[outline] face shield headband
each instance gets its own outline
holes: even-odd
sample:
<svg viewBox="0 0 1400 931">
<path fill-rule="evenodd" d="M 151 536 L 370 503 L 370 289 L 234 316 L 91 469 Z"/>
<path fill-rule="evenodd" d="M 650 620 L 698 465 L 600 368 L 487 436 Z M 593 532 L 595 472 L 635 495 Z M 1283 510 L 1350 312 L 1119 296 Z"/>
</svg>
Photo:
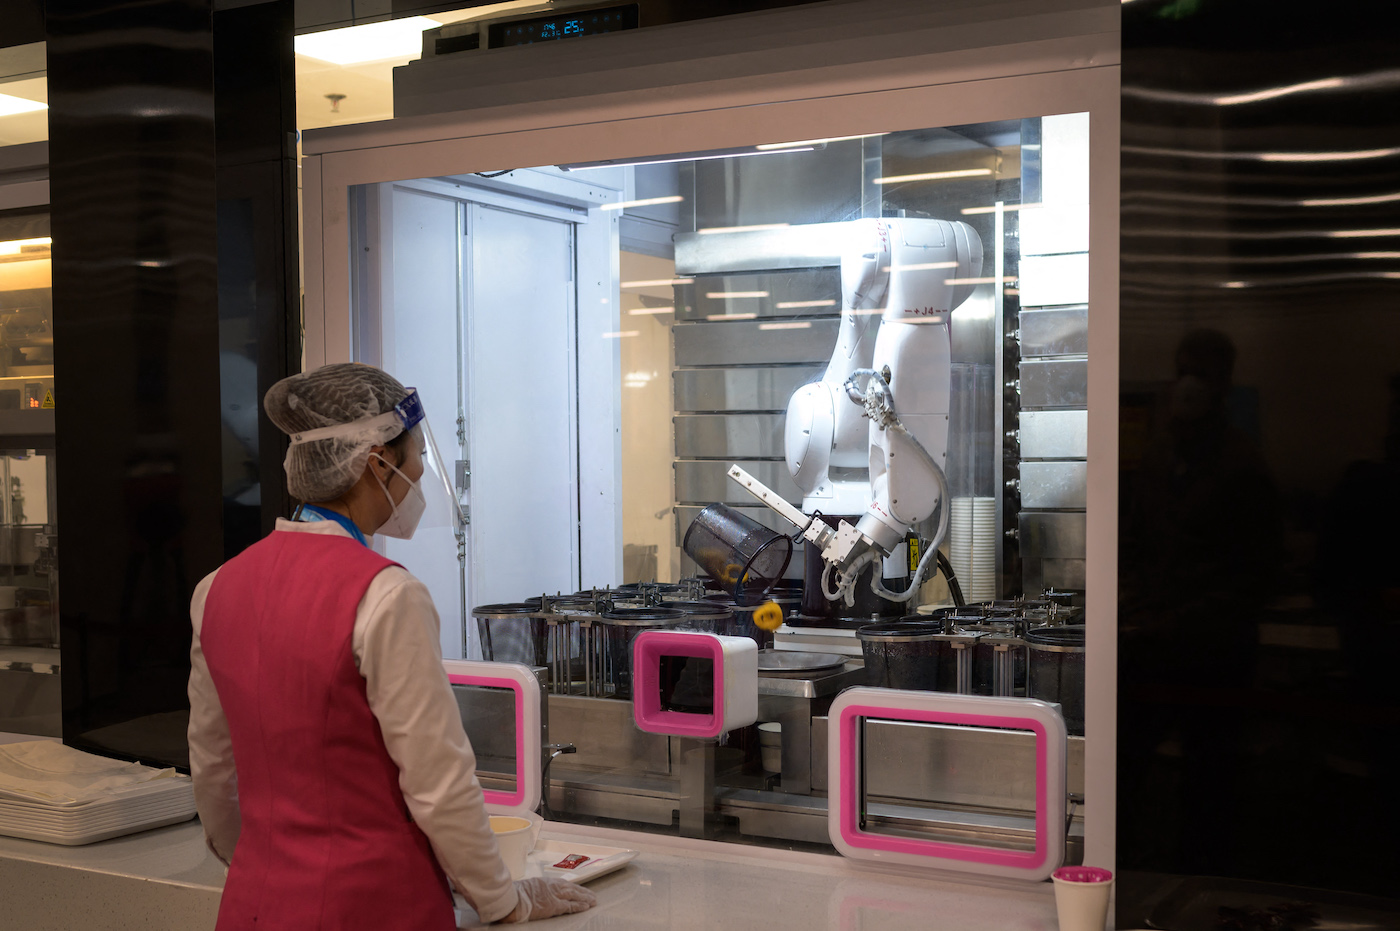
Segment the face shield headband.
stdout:
<svg viewBox="0 0 1400 931">
<path fill-rule="evenodd" d="M 424 409 L 416 389 L 411 388 L 408 395 L 388 412 L 361 420 L 298 432 L 290 435 L 290 446 L 296 446 L 325 439 L 367 440 L 372 439 L 386 442 L 424 422 Z"/>
<path fill-rule="evenodd" d="M 429 497 L 438 497 L 436 491 L 440 488 L 447 501 L 446 509 L 451 514 L 451 527 L 459 535 L 465 531 L 466 518 L 451 482 L 446 464 L 439 451 L 417 389 L 409 388 L 408 395 L 389 411 L 366 419 L 290 434 L 290 447 L 327 439 L 339 439 L 351 442 L 367 442 L 374 445 L 385 444 L 403 433 L 422 427 L 425 474 L 422 481 L 426 493 L 428 484 L 435 486 Z"/>
</svg>

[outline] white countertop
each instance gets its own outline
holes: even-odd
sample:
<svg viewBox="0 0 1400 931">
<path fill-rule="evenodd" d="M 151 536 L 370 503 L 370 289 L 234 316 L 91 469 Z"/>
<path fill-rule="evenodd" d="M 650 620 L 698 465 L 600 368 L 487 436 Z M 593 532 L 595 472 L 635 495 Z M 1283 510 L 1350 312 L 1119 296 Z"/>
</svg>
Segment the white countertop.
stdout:
<svg viewBox="0 0 1400 931">
<path fill-rule="evenodd" d="M 1057 927 L 1051 884 L 982 884 L 873 870 L 835 856 L 727 844 L 550 822 L 542 837 L 638 849 L 639 856 L 620 870 L 589 883 L 600 899 L 594 910 L 549 921 L 543 927 L 563 931 L 634 929 L 839 929 L 843 931 L 901 931 L 905 929 L 957 929 L 961 931 L 1050 931 Z M 10 900 L 22 866 L 47 869 L 68 868 L 102 876 L 101 903 L 72 892 L 82 885 L 66 881 L 53 884 L 53 900 L 41 906 L 53 923 L 25 927 L 145 928 L 176 927 L 196 931 L 206 922 L 211 929 L 224 869 L 206 850 L 197 821 L 83 847 L 71 848 L 0 837 L 0 900 Z M 165 908 L 159 890 L 187 893 L 170 905 L 191 912 L 180 924 L 157 923 L 153 914 Z M 134 880 L 129 889 L 112 899 L 113 880 Z M 35 891 L 33 909 L 41 907 Z"/>
<path fill-rule="evenodd" d="M 553 823 L 541 835 L 639 849 L 640 855 L 623 869 L 589 883 L 600 899 L 595 910 L 550 921 L 545 927 L 562 931 L 629 929 L 836 929 L 843 931 L 892 931 L 942 929 L 962 931 L 1053 931 L 1057 926 L 1052 885 L 1007 882 L 987 884 L 932 879 L 925 875 L 871 869 L 836 856 Z"/>
</svg>

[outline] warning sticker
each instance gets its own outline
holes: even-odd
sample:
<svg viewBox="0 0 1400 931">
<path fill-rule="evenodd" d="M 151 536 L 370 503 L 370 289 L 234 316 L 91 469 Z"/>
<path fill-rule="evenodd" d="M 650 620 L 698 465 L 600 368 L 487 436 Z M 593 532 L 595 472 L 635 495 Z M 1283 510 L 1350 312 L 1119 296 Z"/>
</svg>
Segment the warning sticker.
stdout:
<svg viewBox="0 0 1400 931">
<path fill-rule="evenodd" d="M 41 409 L 55 409 L 55 404 L 54 397 L 52 389 L 46 389 L 43 400 L 41 405 Z"/>
</svg>

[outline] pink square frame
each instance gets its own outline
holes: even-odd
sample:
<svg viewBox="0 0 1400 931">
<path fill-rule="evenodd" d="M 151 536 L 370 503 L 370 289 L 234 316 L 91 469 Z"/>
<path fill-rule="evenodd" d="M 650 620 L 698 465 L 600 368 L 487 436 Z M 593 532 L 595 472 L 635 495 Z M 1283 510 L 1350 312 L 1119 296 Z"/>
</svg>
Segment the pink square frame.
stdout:
<svg viewBox="0 0 1400 931">
<path fill-rule="evenodd" d="M 638 728 L 649 733 L 702 738 L 715 738 L 724 732 L 724 652 L 721 642 L 715 637 L 668 631 L 643 631 L 633 641 L 633 702 L 634 720 Z M 662 656 L 676 656 L 712 659 L 714 681 L 712 713 L 707 715 L 662 710 L 660 693 L 660 665 Z"/>
<path fill-rule="evenodd" d="M 530 752 L 531 744 L 527 743 L 527 733 L 537 739 L 540 731 L 539 713 L 529 714 L 527 710 L 533 706 L 526 691 L 526 682 L 535 683 L 534 674 L 525 666 L 516 664 L 464 661 L 445 661 L 444 665 L 449 683 L 457 685 L 510 689 L 514 698 L 515 749 L 516 768 L 514 792 L 482 789 L 486 805 L 499 811 L 529 811 L 538 806 L 540 793 L 539 754 Z"/>
<path fill-rule="evenodd" d="M 843 694 L 832 711 L 835 739 L 830 745 L 832 770 L 839 777 L 831 795 L 833 806 L 828 824 L 835 844 L 847 856 L 1042 881 L 1059 866 L 1063 856 L 1065 806 L 1064 783 L 1065 751 L 1052 752 L 1052 740 L 1062 748 L 1067 737 L 1063 721 L 1055 707 L 1035 700 L 962 696 L 860 687 Z M 1018 851 L 892 836 L 861 830 L 859 823 L 861 786 L 859 722 L 870 718 L 1030 731 L 1035 737 L 1036 803 L 1034 851 Z M 893 700 L 885 703 L 880 692 Z"/>
</svg>

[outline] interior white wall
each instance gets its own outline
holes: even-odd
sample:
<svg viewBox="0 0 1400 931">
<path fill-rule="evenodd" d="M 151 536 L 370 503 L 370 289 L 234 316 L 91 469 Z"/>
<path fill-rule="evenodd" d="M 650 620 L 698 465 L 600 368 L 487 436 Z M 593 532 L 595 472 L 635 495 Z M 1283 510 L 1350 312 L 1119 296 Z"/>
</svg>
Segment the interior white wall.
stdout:
<svg viewBox="0 0 1400 931">
<path fill-rule="evenodd" d="M 580 587 L 616 585 L 622 583 L 624 527 L 622 504 L 625 500 L 622 441 L 621 339 L 605 336 L 627 329 L 619 314 L 619 246 L 621 211 L 589 208 L 585 222 L 575 224 L 577 259 L 577 348 L 579 511 L 580 538 L 586 542 L 580 553 Z M 625 198 L 631 171 L 624 169 L 584 172 L 575 176 L 576 183 L 585 183 L 611 202 Z"/>
<path fill-rule="evenodd" d="M 387 217 L 380 211 L 383 243 L 382 290 L 388 298 L 381 308 L 381 366 L 407 386 L 418 388 L 433 433 L 445 458 L 454 462 L 460 455 L 456 424 L 459 397 L 458 332 L 460 308 L 459 205 L 455 200 L 388 185 Z M 453 530 L 438 516 L 437 525 L 422 526 L 410 541 L 383 538 L 384 554 L 403 565 L 427 585 L 441 619 L 440 643 L 445 658 L 464 657 L 460 570 Z"/>
<path fill-rule="evenodd" d="M 653 311 L 674 301 L 674 290 L 669 284 L 640 288 L 634 287 L 623 290 L 619 340 L 622 368 L 622 482 L 626 492 L 621 503 L 624 544 L 657 547 L 656 581 L 666 582 L 677 580 L 681 555 L 676 542 L 674 507 L 673 353 L 672 328 L 675 313 L 636 312 Z M 674 260 L 623 251 L 620 264 L 623 281 L 669 281 L 674 275 Z M 623 581 L 653 581 L 652 576 L 623 579 Z M 653 299 L 643 304 L 642 295 Z"/>
<path fill-rule="evenodd" d="M 516 602 L 542 593 L 571 592 L 577 588 L 579 562 L 573 266 L 573 227 L 566 222 L 473 204 L 469 212 L 468 234 L 470 255 L 467 294 L 466 384 L 468 451 L 472 465 L 470 545 L 472 603 Z"/>
</svg>

